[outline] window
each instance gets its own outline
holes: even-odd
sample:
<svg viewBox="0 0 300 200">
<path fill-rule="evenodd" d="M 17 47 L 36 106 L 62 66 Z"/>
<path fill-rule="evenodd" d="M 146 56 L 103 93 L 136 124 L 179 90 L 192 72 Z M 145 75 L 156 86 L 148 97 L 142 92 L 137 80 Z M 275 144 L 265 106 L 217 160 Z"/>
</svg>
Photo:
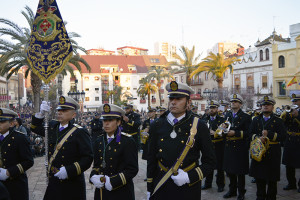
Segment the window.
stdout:
<svg viewBox="0 0 300 200">
<path fill-rule="evenodd" d="M 89 97 L 85 97 L 85 101 L 89 101 Z"/>
<path fill-rule="evenodd" d="M 209 73 L 205 72 L 205 80 L 208 80 L 208 74 Z"/>
<path fill-rule="evenodd" d="M 89 77 L 84 77 L 85 82 L 86 81 L 89 81 Z"/>
<path fill-rule="evenodd" d="M 95 88 L 95 92 L 98 93 L 99 93 L 99 88 Z"/>
<path fill-rule="evenodd" d="M 228 78 L 228 70 L 223 73 L 223 78 L 226 79 Z"/>
<path fill-rule="evenodd" d="M 260 50 L 260 61 L 263 61 L 263 52 L 264 51 Z"/>
<path fill-rule="evenodd" d="M 247 78 L 247 88 L 253 88 L 254 86 L 253 80 L 253 76 L 252 75 L 248 75 Z"/>
<path fill-rule="evenodd" d="M 183 76 L 181 76 L 181 83 L 185 82 L 183 80 Z"/>
<path fill-rule="evenodd" d="M 95 81 L 99 81 L 100 78 L 97 76 L 95 76 Z"/>
<path fill-rule="evenodd" d="M 269 49 L 266 49 L 266 53 L 265 51 L 266 55 L 266 60 L 269 60 Z"/>
<path fill-rule="evenodd" d="M 95 97 L 95 101 L 99 101 L 99 97 Z"/>
<path fill-rule="evenodd" d="M 279 89 L 278 87 L 279 91 L 279 96 L 285 96 L 286 94 L 286 88 L 284 87 L 286 87 L 284 82 L 278 82 L 278 85 Z"/>
<path fill-rule="evenodd" d="M 89 88 L 85 88 L 85 91 L 89 91 Z"/>
<path fill-rule="evenodd" d="M 178 77 L 175 77 L 175 81 L 178 82 Z"/>
<path fill-rule="evenodd" d="M 198 89 L 198 90 L 197 94 L 201 94 L 201 89 Z"/>
<path fill-rule="evenodd" d="M 262 76 L 262 88 L 267 88 L 268 86 L 268 81 L 267 76 Z"/>
<path fill-rule="evenodd" d="M 279 68 L 285 68 L 285 60 L 284 56 L 279 56 Z"/>
</svg>

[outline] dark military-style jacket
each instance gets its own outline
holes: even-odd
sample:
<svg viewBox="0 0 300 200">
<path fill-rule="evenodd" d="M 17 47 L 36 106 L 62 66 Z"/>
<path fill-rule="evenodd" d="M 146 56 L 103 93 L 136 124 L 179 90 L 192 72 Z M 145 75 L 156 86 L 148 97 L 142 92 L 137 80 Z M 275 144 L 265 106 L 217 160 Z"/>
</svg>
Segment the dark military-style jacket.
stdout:
<svg viewBox="0 0 300 200">
<path fill-rule="evenodd" d="M 127 122 L 123 121 L 122 123 L 123 131 L 124 133 L 128 133 L 130 135 L 137 135 L 139 132 L 139 128 L 141 124 L 140 117 L 140 115 L 134 112 L 131 112 L 125 115 L 129 118 L 129 121 Z"/>
<path fill-rule="evenodd" d="M 285 165 L 295 168 L 300 168 L 300 111 L 298 111 L 298 116 L 296 117 L 292 117 L 291 114 L 284 112 L 281 116 L 282 119 L 287 129 L 287 133 L 286 138 L 284 145 L 283 157 L 282 162 Z"/>
<path fill-rule="evenodd" d="M 142 159 L 147 160 L 149 141 L 147 138 L 145 145 L 144 143 L 142 147 L 143 149 Z M 150 118 L 148 119 L 143 122 L 142 129 L 143 130 L 148 127 L 150 128 Z M 152 123 L 153 123 L 155 119 L 153 119 Z"/>
<path fill-rule="evenodd" d="M 150 125 L 149 152 L 147 166 L 147 191 L 153 193 L 155 187 L 165 174 L 167 170 L 171 168 L 175 163 L 183 150 L 190 135 L 190 131 L 195 117 L 190 111 L 186 112 L 186 116 L 173 126 L 168 122 L 167 115 L 171 112 L 167 111 Z M 209 131 L 205 123 L 199 119 L 197 127 L 197 132 L 195 136 L 195 143 L 188 153 L 180 168 L 187 172 L 191 184 L 185 184 L 179 188 L 170 177 L 165 183 L 154 195 L 151 199 L 190 199 L 188 200 L 200 199 L 201 195 L 201 180 L 215 168 L 216 160 Z M 178 134 L 175 138 L 171 138 L 170 134 L 174 131 Z M 201 165 L 199 165 L 200 151 L 201 153 Z"/>
<path fill-rule="evenodd" d="M 32 154 L 30 148 L 29 141 L 23 133 L 10 129 L 9 133 L 4 140 L 0 142 L 0 147 L 3 164 L 2 168 L 8 169 L 10 176 L 7 180 L 2 182 L 6 187 L 10 194 L 11 200 L 24 200 L 29 199 L 28 186 L 28 182 L 26 172 L 29 168 L 33 166 L 34 163 Z"/>
<path fill-rule="evenodd" d="M 77 125 L 77 129 L 71 134 L 60 149 L 56 157 L 52 163 L 52 168 L 49 174 L 49 182 L 44 199 L 54 199 L 58 200 L 69 199 L 74 199 L 79 200 L 86 199 L 85 182 L 84 177 L 84 173 L 90 166 L 93 160 L 93 155 L 91 141 L 87 130 Z M 48 159 L 50 159 L 55 150 L 56 146 L 63 138 L 63 137 L 76 125 L 70 122 L 69 123 L 68 127 L 61 131 L 58 130 L 60 123 L 57 121 L 52 121 L 49 123 L 48 144 L 49 152 Z M 34 116 L 33 115 L 32 120 L 31 130 L 35 133 L 44 136 L 45 132 L 43 125 L 43 119 L 39 119 Z M 67 180 L 60 180 L 53 175 L 57 172 L 53 169 L 59 170 L 63 165 L 66 169 L 68 176 Z"/>
<path fill-rule="evenodd" d="M 232 174 L 241 175 L 248 174 L 249 170 L 249 147 L 248 140 L 249 130 L 248 130 L 251 123 L 251 116 L 245 113 L 240 109 L 237 113 L 233 119 L 233 115 L 232 111 L 228 112 L 225 117 L 231 124 L 230 130 L 235 130 L 235 135 L 231 137 L 226 136 L 225 144 L 224 157 L 224 162 L 223 167 L 226 172 Z"/>
<path fill-rule="evenodd" d="M 258 115 L 260 116 L 254 118 L 251 124 L 249 131 L 251 140 L 253 140 L 257 137 L 261 137 L 263 129 L 268 131 L 267 137 L 269 138 L 270 142 L 269 148 L 260 162 L 258 162 L 252 159 L 250 169 L 249 175 L 257 178 L 272 181 L 280 181 L 280 175 L 281 153 L 281 147 L 280 142 L 285 139 L 286 131 L 282 120 L 274 115 L 276 114 L 271 114 L 271 117 L 266 122 L 263 118 L 263 114 Z"/>
<path fill-rule="evenodd" d="M 213 135 L 211 135 L 211 138 L 214 145 L 214 148 L 217 160 L 217 164 L 216 169 L 222 170 L 223 168 L 224 150 L 224 137 L 220 136 L 216 137 Z M 224 118 L 218 115 L 216 115 L 214 121 L 213 119 L 212 121 L 210 116 L 207 116 L 207 118 L 205 120 L 208 126 L 209 130 L 211 130 L 216 131 L 218 128 L 225 120 Z"/>
<path fill-rule="evenodd" d="M 112 141 L 108 145 L 107 138 L 107 134 L 100 136 L 96 141 L 93 148 L 94 150 L 94 161 L 93 170 L 91 171 L 90 178 L 94 175 L 106 175 L 110 177 L 110 180 L 113 190 L 109 191 L 104 188 L 103 191 L 103 200 L 115 200 L 124 199 L 135 200 L 133 179 L 138 172 L 138 157 L 137 148 L 133 139 L 130 135 L 123 133 L 122 132 L 120 142 L 116 142 L 116 134 Z M 95 193 L 95 200 L 100 200 L 100 190 L 96 188 Z M 102 162 L 105 161 L 105 164 Z"/>
</svg>

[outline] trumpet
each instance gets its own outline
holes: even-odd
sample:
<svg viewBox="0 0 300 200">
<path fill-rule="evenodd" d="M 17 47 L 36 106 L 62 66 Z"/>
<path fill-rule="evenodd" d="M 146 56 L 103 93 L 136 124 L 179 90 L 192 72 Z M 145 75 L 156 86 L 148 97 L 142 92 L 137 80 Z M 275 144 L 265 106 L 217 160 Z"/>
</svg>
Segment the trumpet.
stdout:
<svg viewBox="0 0 300 200">
<path fill-rule="evenodd" d="M 228 119 L 228 117 L 225 122 L 220 125 L 219 126 L 217 130 L 215 132 L 215 137 L 220 137 L 224 134 L 227 134 L 229 132 L 231 125 L 231 124 Z"/>
</svg>

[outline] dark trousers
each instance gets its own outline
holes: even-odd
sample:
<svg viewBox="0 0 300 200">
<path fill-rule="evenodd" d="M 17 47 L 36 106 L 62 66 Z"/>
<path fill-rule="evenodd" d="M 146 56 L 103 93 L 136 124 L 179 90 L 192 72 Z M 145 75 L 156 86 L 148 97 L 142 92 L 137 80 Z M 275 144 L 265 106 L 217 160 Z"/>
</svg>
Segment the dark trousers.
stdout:
<svg viewBox="0 0 300 200">
<path fill-rule="evenodd" d="M 275 181 L 267 181 L 262 179 L 256 178 L 257 192 L 257 200 L 276 200 L 277 190 L 277 182 Z M 265 187 L 268 185 L 268 188 Z"/>
<path fill-rule="evenodd" d="M 245 186 L 245 175 L 237 175 L 228 173 L 228 174 L 230 181 L 229 188 L 230 192 L 235 194 L 238 188 L 238 192 L 240 195 L 244 195 L 246 193 Z"/>
<path fill-rule="evenodd" d="M 288 182 L 289 185 L 292 186 L 296 186 L 295 170 L 296 169 L 290 166 L 286 166 L 286 175 Z M 299 178 L 298 185 L 300 188 L 300 180 Z"/>
<path fill-rule="evenodd" d="M 224 171 L 222 170 L 217 170 L 216 181 L 217 186 L 219 187 L 223 187 L 225 186 L 225 182 Z M 213 170 L 211 173 L 206 176 L 205 183 L 206 186 L 211 186 L 212 184 L 214 172 Z"/>
</svg>

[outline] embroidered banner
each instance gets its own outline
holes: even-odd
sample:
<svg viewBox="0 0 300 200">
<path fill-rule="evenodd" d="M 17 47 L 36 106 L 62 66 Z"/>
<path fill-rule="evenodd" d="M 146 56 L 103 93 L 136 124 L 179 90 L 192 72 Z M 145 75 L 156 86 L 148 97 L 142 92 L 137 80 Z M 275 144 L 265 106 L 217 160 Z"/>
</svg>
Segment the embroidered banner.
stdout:
<svg viewBox="0 0 300 200">
<path fill-rule="evenodd" d="M 34 73 L 47 84 L 53 79 L 54 79 L 57 74 L 61 72 L 73 54 L 73 49 L 61 16 L 57 5 L 56 0 L 40 0 L 39 3 L 32 30 L 29 43 L 29 47 L 27 51 L 27 57 L 28 61 L 31 66 Z"/>
</svg>

